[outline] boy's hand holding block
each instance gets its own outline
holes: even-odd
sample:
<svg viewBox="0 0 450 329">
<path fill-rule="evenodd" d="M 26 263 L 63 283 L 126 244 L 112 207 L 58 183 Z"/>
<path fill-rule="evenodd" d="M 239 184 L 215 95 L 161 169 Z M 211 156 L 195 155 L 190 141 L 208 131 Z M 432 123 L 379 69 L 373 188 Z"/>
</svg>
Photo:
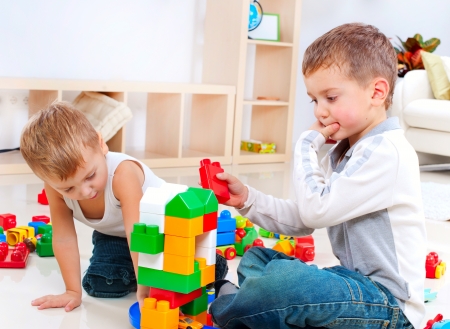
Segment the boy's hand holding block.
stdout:
<svg viewBox="0 0 450 329">
<path fill-rule="evenodd" d="M 215 162 L 211 163 L 210 159 L 203 159 L 200 163 L 200 167 L 199 169 L 201 182 L 201 186 L 206 189 L 212 189 L 217 198 L 219 203 L 222 204 L 229 200 L 230 196 L 227 182 L 220 180 L 216 177 L 216 174 L 225 172 L 221 167 L 219 162 Z"/>
</svg>

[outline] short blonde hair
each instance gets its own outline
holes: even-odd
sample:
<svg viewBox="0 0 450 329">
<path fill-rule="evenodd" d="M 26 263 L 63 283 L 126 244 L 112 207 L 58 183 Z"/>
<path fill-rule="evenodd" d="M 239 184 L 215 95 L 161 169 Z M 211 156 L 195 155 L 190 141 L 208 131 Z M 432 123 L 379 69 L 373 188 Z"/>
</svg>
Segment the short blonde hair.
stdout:
<svg viewBox="0 0 450 329">
<path fill-rule="evenodd" d="M 20 150 L 25 160 L 36 175 L 43 179 L 58 179 L 63 181 L 75 174 L 78 168 L 84 165 L 85 162 L 82 155 L 82 147 L 100 148 L 99 144 L 98 135 L 94 128 L 82 112 L 78 111 L 69 102 L 55 102 L 46 109 L 40 111 L 31 117 L 22 132 L 20 144 Z"/>
<path fill-rule="evenodd" d="M 397 78 L 397 57 L 394 49 L 389 39 L 374 26 L 360 23 L 352 23 L 339 26 L 326 33 L 314 41 L 307 49 L 304 55 L 302 70 L 304 76 L 307 77 L 319 69 L 337 66 L 346 77 L 356 80 L 361 87 L 366 87 L 371 80 L 377 77 L 385 78 L 389 84 L 389 92 L 385 101 L 385 108 L 387 109 L 391 106 L 395 82 Z"/>
</svg>

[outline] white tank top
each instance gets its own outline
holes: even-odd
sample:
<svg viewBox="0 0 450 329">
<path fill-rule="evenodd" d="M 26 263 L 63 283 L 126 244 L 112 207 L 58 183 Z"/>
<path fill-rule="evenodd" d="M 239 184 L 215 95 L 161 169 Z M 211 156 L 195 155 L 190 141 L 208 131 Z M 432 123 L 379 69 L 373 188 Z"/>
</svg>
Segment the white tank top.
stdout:
<svg viewBox="0 0 450 329">
<path fill-rule="evenodd" d="M 115 198 L 112 188 L 112 183 L 115 171 L 119 164 L 123 161 L 130 160 L 139 163 L 143 170 L 145 175 L 142 190 L 145 194 L 147 187 L 154 187 L 158 188 L 165 182 L 161 178 L 157 177 L 145 164 L 134 158 L 122 153 L 108 152 L 106 155 L 106 160 L 108 171 L 108 178 L 104 193 L 105 211 L 102 219 L 91 219 L 85 218 L 77 200 L 73 200 L 69 198 L 64 197 L 65 203 L 73 212 L 73 218 L 104 234 L 121 237 L 126 237 L 120 201 Z"/>
</svg>

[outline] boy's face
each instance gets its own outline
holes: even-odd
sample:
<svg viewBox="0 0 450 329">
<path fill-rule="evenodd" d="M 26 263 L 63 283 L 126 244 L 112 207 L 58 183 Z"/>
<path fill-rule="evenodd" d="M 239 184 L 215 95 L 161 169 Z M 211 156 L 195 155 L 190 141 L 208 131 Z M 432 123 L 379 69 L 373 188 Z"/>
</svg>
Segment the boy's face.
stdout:
<svg viewBox="0 0 450 329">
<path fill-rule="evenodd" d="M 74 175 L 63 181 L 56 179 L 47 180 L 47 183 L 64 196 L 76 200 L 96 199 L 102 196 L 107 183 L 108 173 L 105 156 L 107 150 L 98 148 L 94 149 L 89 147 L 82 149 L 82 153 L 85 163 L 83 167 L 79 167 Z"/>
<path fill-rule="evenodd" d="M 306 77 L 304 79 L 308 94 L 312 99 L 315 104 L 314 109 L 314 114 L 317 119 L 323 126 L 327 126 L 333 123 L 338 123 L 340 127 L 338 131 L 329 137 L 335 140 L 340 140 L 348 138 L 351 146 L 355 144 L 360 138 L 379 123 L 386 119 L 386 115 L 383 102 L 378 99 L 374 100 L 375 84 L 371 84 L 366 88 L 361 87 L 357 82 L 344 76 L 337 67 L 332 67 L 325 69 L 320 69 Z"/>
</svg>

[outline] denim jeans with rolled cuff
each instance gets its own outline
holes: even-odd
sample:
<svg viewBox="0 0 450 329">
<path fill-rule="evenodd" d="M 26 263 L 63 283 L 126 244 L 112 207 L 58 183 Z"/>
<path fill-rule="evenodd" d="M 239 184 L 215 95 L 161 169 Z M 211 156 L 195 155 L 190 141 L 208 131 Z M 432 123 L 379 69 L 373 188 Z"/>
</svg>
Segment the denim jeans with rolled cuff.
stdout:
<svg viewBox="0 0 450 329">
<path fill-rule="evenodd" d="M 125 296 L 132 292 L 136 292 L 137 288 L 136 278 L 127 240 L 128 239 L 107 235 L 94 230 L 92 237 L 93 249 L 93 254 L 90 260 L 90 264 L 82 280 L 82 285 L 85 290 L 90 296 L 104 298 L 115 298 Z"/>
<path fill-rule="evenodd" d="M 213 301 L 210 306 L 213 322 L 223 329 L 244 328 L 270 329 L 317 328 L 332 328 L 351 329 L 362 328 L 409 329 L 413 327 L 403 313 L 396 299 L 385 287 L 365 276 L 340 266 L 321 269 L 314 265 L 309 265 L 297 259 L 271 249 L 252 247 L 244 254 L 238 267 L 238 277 L 240 289 L 234 294 L 222 295 Z"/>
</svg>

